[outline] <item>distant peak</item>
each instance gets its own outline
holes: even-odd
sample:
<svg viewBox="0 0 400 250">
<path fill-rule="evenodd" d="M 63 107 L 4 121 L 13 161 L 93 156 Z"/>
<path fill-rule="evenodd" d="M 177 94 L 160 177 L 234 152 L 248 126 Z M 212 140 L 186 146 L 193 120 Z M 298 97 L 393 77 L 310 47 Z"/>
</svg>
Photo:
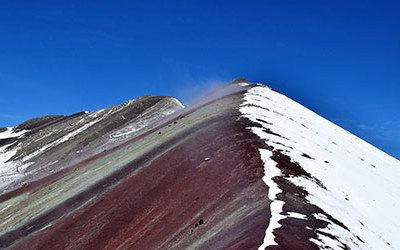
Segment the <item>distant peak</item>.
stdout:
<svg viewBox="0 0 400 250">
<path fill-rule="evenodd" d="M 232 84 L 243 83 L 248 83 L 250 82 L 246 79 L 242 77 L 238 77 L 236 78 L 231 82 Z"/>
</svg>

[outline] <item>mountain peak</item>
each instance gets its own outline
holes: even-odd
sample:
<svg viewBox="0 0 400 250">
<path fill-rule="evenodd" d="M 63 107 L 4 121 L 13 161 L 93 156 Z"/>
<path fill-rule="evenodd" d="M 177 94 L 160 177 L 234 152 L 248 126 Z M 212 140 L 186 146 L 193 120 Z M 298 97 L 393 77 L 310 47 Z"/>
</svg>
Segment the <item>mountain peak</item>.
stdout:
<svg viewBox="0 0 400 250">
<path fill-rule="evenodd" d="M 249 83 L 249 81 L 243 77 L 238 77 L 231 81 L 232 84 L 245 83 Z"/>
</svg>

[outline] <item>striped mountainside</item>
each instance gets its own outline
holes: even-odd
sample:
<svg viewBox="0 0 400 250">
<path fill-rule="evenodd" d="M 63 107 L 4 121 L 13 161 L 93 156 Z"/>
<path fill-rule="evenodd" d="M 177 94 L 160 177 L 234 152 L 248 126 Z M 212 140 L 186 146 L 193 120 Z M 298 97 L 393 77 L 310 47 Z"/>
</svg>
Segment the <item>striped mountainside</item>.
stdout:
<svg viewBox="0 0 400 250">
<path fill-rule="evenodd" d="M 0 129 L 0 247 L 14 249 L 261 249 L 316 249 L 320 248 L 385 249 L 399 249 L 400 211 L 400 162 L 274 90 L 259 84 L 249 84 L 245 79 L 238 79 L 207 95 L 196 104 L 185 108 L 176 98 L 147 96 L 94 112 L 84 112 L 71 115 L 53 115 L 32 119 L 15 127 Z"/>
</svg>

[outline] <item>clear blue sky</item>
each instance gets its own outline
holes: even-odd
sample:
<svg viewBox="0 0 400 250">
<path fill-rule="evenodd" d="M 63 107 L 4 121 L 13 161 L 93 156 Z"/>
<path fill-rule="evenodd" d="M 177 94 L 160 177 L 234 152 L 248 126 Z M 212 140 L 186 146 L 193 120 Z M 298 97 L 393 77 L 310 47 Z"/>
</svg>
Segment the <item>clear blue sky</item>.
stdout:
<svg viewBox="0 0 400 250">
<path fill-rule="evenodd" d="M 400 159 L 400 1 L 168 1 L 62 1 L 36 1 L 0 0 L 0 127 L 14 125 L 29 118 L 46 114 L 71 113 L 83 110 L 94 110 L 146 94 L 176 96 L 186 101 L 207 86 L 242 75 L 252 81 L 266 83 L 394 156 Z"/>
</svg>

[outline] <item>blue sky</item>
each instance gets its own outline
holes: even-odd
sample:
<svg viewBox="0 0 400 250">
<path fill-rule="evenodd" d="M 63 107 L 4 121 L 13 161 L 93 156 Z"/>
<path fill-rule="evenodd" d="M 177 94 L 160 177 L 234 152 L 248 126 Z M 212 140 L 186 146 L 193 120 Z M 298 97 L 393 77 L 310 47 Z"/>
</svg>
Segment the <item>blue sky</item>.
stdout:
<svg viewBox="0 0 400 250">
<path fill-rule="evenodd" d="M 0 1 L 0 126 L 10 126 L 32 117 L 48 114 L 65 114 L 86 110 L 94 110 L 143 95 L 172 95 L 187 101 L 205 88 L 216 83 L 228 81 L 237 76 L 243 76 L 253 81 L 266 83 L 325 117 L 400 159 L 400 33 L 400 5 L 398 1 L 179 1 L 49 1 Z"/>
</svg>

